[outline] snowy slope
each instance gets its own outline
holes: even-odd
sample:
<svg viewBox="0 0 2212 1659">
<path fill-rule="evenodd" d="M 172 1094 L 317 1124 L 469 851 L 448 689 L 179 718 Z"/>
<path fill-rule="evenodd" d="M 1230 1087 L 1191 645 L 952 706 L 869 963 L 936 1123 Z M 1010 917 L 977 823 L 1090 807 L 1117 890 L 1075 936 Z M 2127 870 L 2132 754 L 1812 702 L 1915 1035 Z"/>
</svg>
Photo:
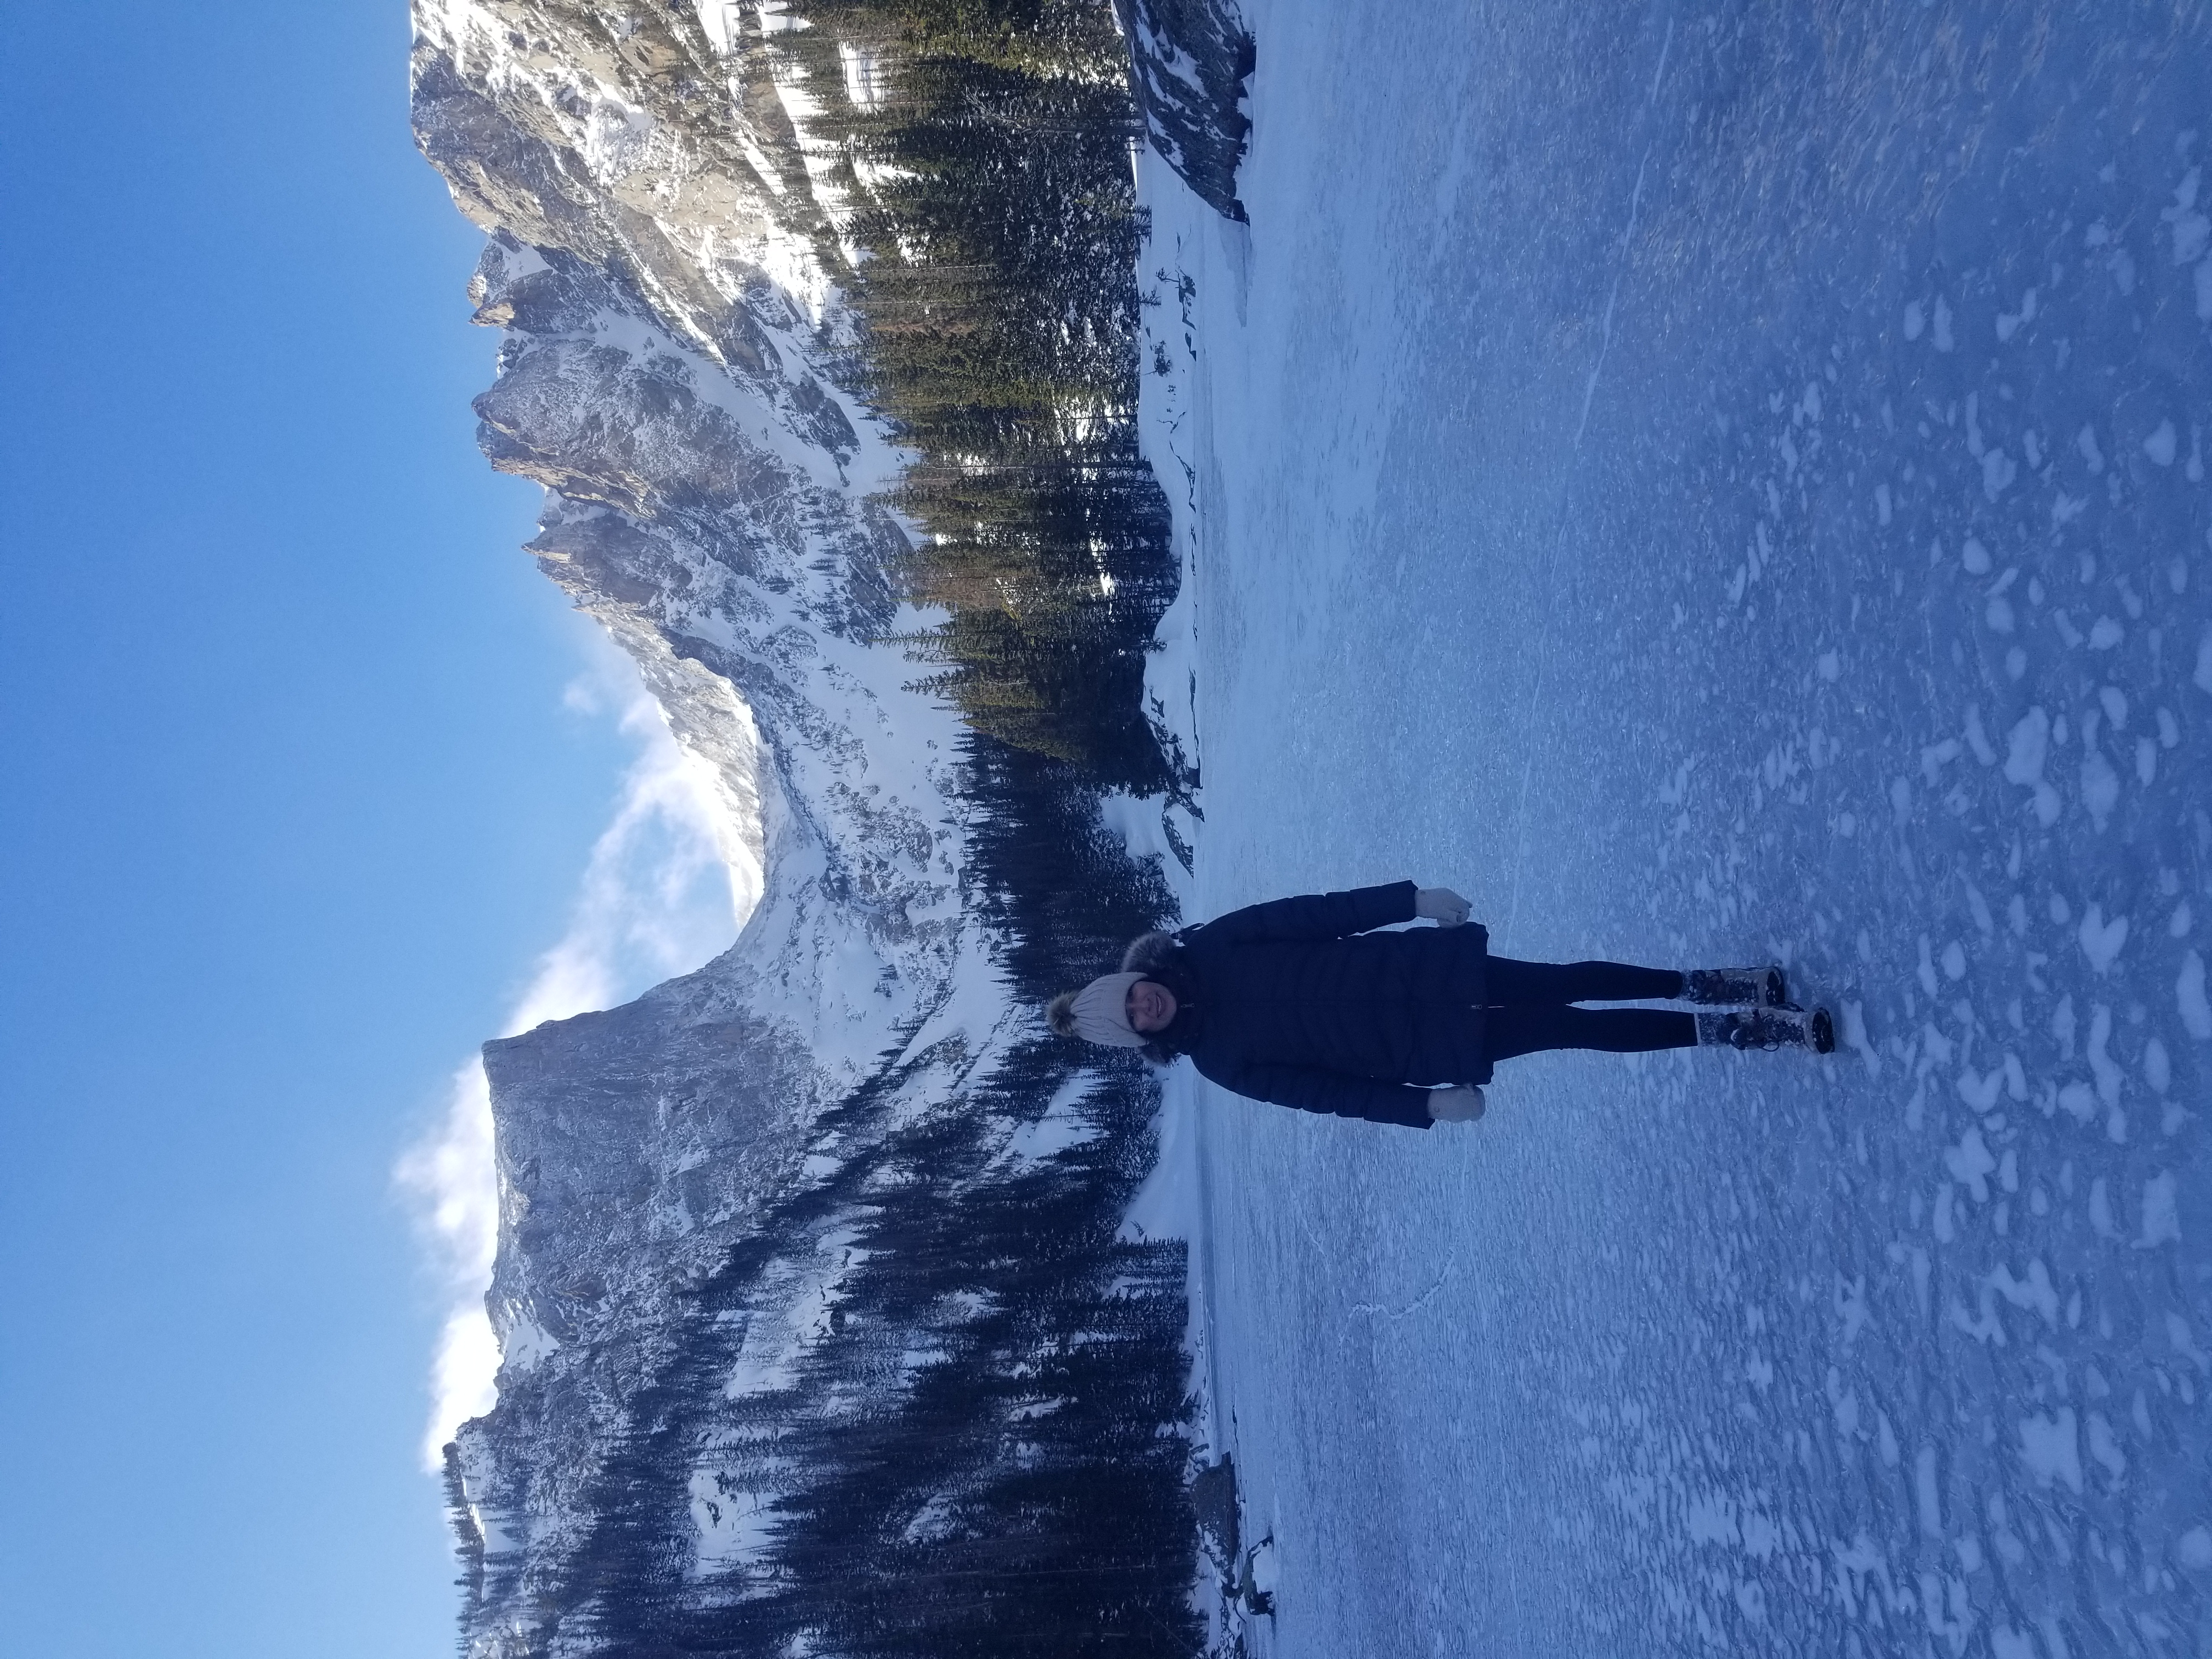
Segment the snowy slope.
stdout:
<svg viewBox="0 0 2212 1659">
<path fill-rule="evenodd" d="M 778 3 L 635 10 L 578 0 L 424 0 L 415 10 L 414 116 L 419 143 L 489 240 L 469 293 L 479 322 L 503 331 L 497 381 L 476 401 L 491 463 L 545 486 L 546 505 L 528 552 L 636 662 L 676 740 L 714 775 L 734 855 L 764 872 L 760 898 L 728 952 L 631 1002 L 487 1044 L 499 1230 L 487 1304 L 499 1351 L 496 1407 L 459 1428 L 446 1462 L 463 1570 L 462 1648 L 475 1659 L 671 1650 L 800 1652 L 886 1621 L 958 1644 L 980 1616 L 973 1581 L 1033 1625 L 1188 1650 L 1184 1247 L 1160 1236 L 1188 1181 L 1137 1191 L 1152 1150 L 1153 1084 L 1126 1060 L 1085 1067 L 1012 998 L 999 965 L 1013 945 L 979 921 L 981 808 L 953 714 L 921 692 L 899 639 L 939 620 L 895 601 L 889 574 L 910 532 L 879 500 L 904 459 L 856 396 L 855 334 L 836 286 L 850 206 L 807 126 L 821 93 L 773 42 L 801 25 Z M 1175 798 L 1110 804 L 1135 852 L 1182 876 L 1197 821 L 1188 770 Z M 1100 902 L 1151 917 L 1159 881 L 1091 848 L 1076 848 Z M 849 96 L 879 95 L 872 58 L 841 55 Z M 1117 1239 L 1114 1222 L 1136 1195 L 1139 1224 Z"/>
<path fill-rule="evenodd" d="M 921 1042 L 939 1061 L 902 1075 L 919 1110 L 987 1054 L 1010 1014 L 984 939 L 962 913 L 964 835 L 950 712 L 905 688 L 915 671 L 885 635 L 918 621 L 897 616 L 882 569 L 907 544 L 902 528 L 868 497 L 894 477 L 901 457 L 832 376 L 851 339 L 814 239 L 826 223 L 753 7 L 624 20 L 584 6 L 482 3 L 418 7 L 414 73 L 417 133 L 465 210 L 493 234 L 471 291 L 480 322 L 505 330 L 499 380 L 477 404 L 493 464 L 544 483 L 548 503 L 531 552 L 639 663 L 678 739 L 715 769 L 734 834 L 766 867 L 765 893 L 727 955 L 623 1008 L 551 1024 L 487 1048 L 497 1139 L 501 1237 L 489 1301 L 502 1352 L 500 1409 L 461 1431 L 454 1461 L 477 1533 L 477 1588 L 465 1629 L 475 1652 L 542 1651 L 555 1620 L 542 1601 L 601 1522 L 599 1486 L 643 1393 L 683 1351 L 676 1307 L 778 1200 L 830 1176 L 842 1162 L 817 1120 Z M 804 1262 L 838 1256 L 833 1229 L 805 1229 L 764 1267 L 763 1300 L 787 1275 L 793 1309 L 823 1297 Z M 742 1565 L 745 1509 L 701 1500 L 696 1549 L 708 1566 Z M 811 1336 L 802 1319 L 746 1349 L 763 1389 Z"/>
<path fill-rule="evenodd" d="M 1410 876 L 1461 887 L 1509 955 L 1720 963 L 1776 959 L 1842 1017 L 1837 1056 L 1535 1057 L 1504 1067 L 1485 1124 L 1420 1134 L 1316 1121 L 1197 1089 L 1218 1425 L 1246 1484 L 1248 1533 L 1277 1540 L 1279 1613 L 1253 1639 L 1280 1655 L 1772 1651 L 2059 1656 L 2212 1649 L 2211 1216 L 2205 1212 L 2212 623 L 2203 428 L 2212 426 L 2212 282 L 2202 93 L 2212 73 L 2204 16 L 1948 5 L 1808 13 L 1389 13 L 1257 0 L 1249 229 L 1224 224 L 1151 158 L 1149 434 L 1192 566 L 1179 610 L 1206 782 L 1195 914 L 1287 891 Z"/>
</svg>

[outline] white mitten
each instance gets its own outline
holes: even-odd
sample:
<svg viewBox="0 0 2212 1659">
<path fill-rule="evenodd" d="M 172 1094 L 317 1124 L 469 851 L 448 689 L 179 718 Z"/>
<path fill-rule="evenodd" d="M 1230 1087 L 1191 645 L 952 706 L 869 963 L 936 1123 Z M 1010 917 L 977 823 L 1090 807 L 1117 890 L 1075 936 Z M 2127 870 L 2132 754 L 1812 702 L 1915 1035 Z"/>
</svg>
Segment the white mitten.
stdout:
<svg viewBox="0 0 2212 1659">
<path fill-rule="evenodd" d="M 1436 921 L 1441 927 L 1460 926 L 1468 921 L 1471 908 L 1469 902 L 1450 890 L 1443 888 L 1424 888 L 1417 890 L 1415 906 L 1417 917 Z"/>
<path fill-rule="evenodd" d="M 1463 1122 L 1480 1119 L 1484 1114 L 1486 1103 L 1483 1089 L 1474 1085 L 1455 1085 L 1431 1091 L 1427 1106 L 1431 1120 L 1437 1122 Z"/>
</svg>

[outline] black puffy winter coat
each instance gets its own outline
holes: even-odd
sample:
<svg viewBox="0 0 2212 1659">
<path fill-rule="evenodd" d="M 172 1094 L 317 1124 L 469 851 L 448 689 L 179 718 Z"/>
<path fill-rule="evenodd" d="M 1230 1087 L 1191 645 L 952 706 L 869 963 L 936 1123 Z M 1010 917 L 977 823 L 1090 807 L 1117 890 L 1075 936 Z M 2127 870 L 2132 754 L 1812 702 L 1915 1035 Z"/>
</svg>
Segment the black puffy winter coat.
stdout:
<svg viewBox="0 0 2212 1659">
<path fill-rule="evenodd" d="M 1370 931 L 1413 920 L 1416 884 L 1409 881 L 1344 892 L 1287 898 L 1247 907 L 1185 931 L 1179 938 L 1198 1001 L 1187 1042 L 1176 1042 L 1209 1080 L 1246 1097 L 1300 1109 L 1422 1128 L 1431 1126 L 1425 1089 L 1411 1085 L 1486 1083 L 1492 1069 L 1483 1055 L 1488 934 L 1477 924 L 1388 933 Z"/>
</svg>

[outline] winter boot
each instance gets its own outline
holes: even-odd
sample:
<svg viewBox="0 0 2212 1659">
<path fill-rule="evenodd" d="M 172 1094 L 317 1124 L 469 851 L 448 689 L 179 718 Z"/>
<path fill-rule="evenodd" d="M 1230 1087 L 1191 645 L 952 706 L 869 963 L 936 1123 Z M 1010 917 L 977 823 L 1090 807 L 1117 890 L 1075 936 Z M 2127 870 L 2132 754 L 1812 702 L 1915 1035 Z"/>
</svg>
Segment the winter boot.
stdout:
<svg viewBox="0 0 2212 1659">
<path fill-rule="evenodd" d="M 1741 1050 L 1803 1047 L 1822 1054 L 1832 1053 L 1835 1046 L 1832 1022 L 1828 1011 L 1819 1007 L 1808 1012 L 1794 1009 L 1762 1008 L 1696 1015 L 1698 1042 L 1702 1046 L 1728 1046 Z"/>
<path fill-rule="evenodd" d="M 1756 1006 L 1789 1008 L 1785 974 L 1779 965 L 1750 968 L 1694 969 L 1684 974 L 1683 1000 L 1697 1005 Z"/>
</svg>

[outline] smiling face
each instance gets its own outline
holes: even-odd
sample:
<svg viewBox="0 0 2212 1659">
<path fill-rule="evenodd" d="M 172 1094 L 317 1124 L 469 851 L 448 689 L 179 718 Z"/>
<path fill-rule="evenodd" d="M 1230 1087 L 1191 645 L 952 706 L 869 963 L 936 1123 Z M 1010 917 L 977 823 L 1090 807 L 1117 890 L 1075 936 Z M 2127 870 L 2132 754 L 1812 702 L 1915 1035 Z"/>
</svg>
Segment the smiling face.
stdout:
<svg viewBox="0 0 2212 1659">
<path fill-rule="evenodd" d="M 1151 980 L 1140 980 L 1131 987 L 1126 998 L 1125 1010 L 1133 1030 L 1148 1036 L 1164 1030 L 1176 1018 L 1178 1004 L 1173 993 L 1164 985 Z"/>
</svg>

